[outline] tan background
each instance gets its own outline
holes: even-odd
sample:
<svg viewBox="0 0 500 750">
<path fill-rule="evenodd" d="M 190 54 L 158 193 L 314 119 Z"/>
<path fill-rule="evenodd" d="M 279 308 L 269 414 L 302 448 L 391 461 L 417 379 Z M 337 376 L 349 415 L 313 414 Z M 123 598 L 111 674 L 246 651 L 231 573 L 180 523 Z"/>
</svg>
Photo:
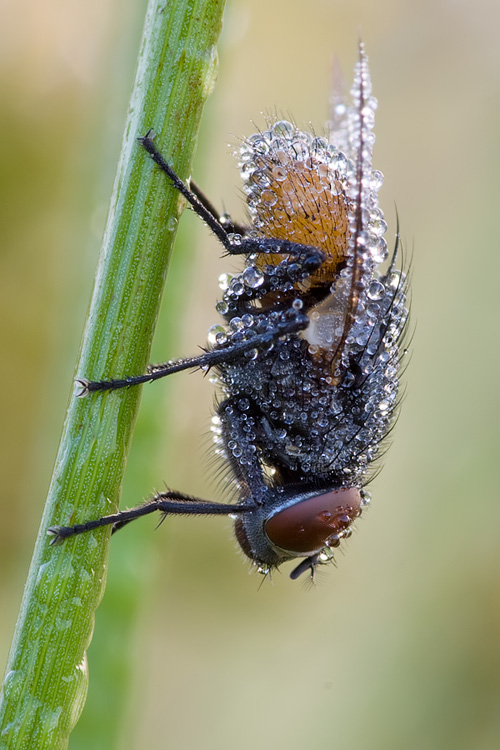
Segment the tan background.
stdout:
<svg viewBox="0 0 500 750">
<path fill-rule="evenodd" d="M 320 130 L 326 118 L 331 56 L 337 54 L 350 80 L 359 28 L 368 50 L 378 107 L 375 165 L 387 176 L 381 199 L 393 235 L 397 203 L 404 243 L 413 257 L 413 356 L 405 378 L 407 393 L 382 473 L 372 485 L 373 505 L 334 568 L 322 570 L 316 588 L 288 581 L 286 573 L 263 585 L 234 551 L 229 521 L 174 519 L 155 532 L 150 520 L 122 532 L 112 543 L 108 592 L 98 614 L 96 636 L 90 650 L 90 697 L 71 748 L 288 748 L 492 750 L 500 745 L 500 505 L 497 486 L 499 399 L 499 225 L 500 6 L 493 0 L 427 0 L 421 3 L 384 0 L 231 0 L 228 5 L 220 55 L 219 82 L 205 112 L 194 174 L 213 200 L 241 217 L 240 183 L 228 145 L 263 122 L 261 112 L 279 111 Z M 1 387 L 0 580 L 2 594 L 1 651 L 6 658 L 59 437 L 103 227 L 137 53 L 144 3 L 85 2 L 4 3 L 0 47 L 2 182 L 0 272 L 2 383 Z M 134 505 L 165 481 L 174 488 L 216 499 L 217 488 L 204 461 L 213 389 L 197 374 L 183 374 L 146 390 L 123 494 L 123 505 Z M 195 352 L 216 317 L 213 311 L 219 273 L 231 266 L 193 216 L 185 216 L 169 290 L 171 301 L 155 342 L 155 360 Z"/>
</svg>

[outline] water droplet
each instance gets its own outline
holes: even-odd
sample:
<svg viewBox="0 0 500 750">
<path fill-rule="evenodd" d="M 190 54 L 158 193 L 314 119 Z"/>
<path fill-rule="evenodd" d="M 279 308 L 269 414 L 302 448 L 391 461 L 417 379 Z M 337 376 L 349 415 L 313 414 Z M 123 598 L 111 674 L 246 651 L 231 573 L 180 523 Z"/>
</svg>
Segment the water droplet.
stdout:
<svg viewBox="0 0 500 750">
<path fill-rule="evenodd" d="M 296 158 L 299 161 L 304 161 L 309 155 L 309 150 L 307 146 L 304 142 L 299 140 L 295 140 L 291 145 Z M 299 166 L 296 164 L 296 169 Z"/>
<path fill-rule="evenodd" d="M 229 239 L 232 245 L 239 246 L 242 244 L 242 238 L 241 234 L 237 233 L 229 233 L 228 235 L 228 239 Z"/>
<path fill-rule="evenodd" d="M 263 190 L 261 194 L 260 198 L 262 202 L 269 206 L 274 206 L 277 202 L 277 196 L 273 191 L 268 189 L 269 190 Z"/>
<path fill-rule="evenodd" d="M 379 190 L 382 185 L 384 181 L 384 177 L 383 173 L 379 170 L 373 170 L 371 174 L 370 187 L 374 190 Z"/>
<path fill-rule="evenodd" d="M 245 285 L 253 289 L 260 287 L 264 282 L 264 275 L 259 269 L 254 266 L 250 266 L 246 268 L 242 274 L 242 279 Z"/>
<path fill-rule="evenodd" d="M 232 331 L 236 332 L 241 331 L 245 328 L 245 326 L 241 318 L 239 317 L 236 317 L 232 318 L 229 324 Z"/>
<path fill-rule="evenodd" d="M 388 255 L 387 244 L 385 240 L 380 236 L 377 243 L 371 249 L 371 255 L 375 263 L 383 263 L 387 259 Z"/>
<path fill-rule="evenodd" d="M 328 143 L 326 139 L 321 137 L 314 137 L 311 142 L 311 151 L 317 154 L 324 152 L 326 152 L 328 147 Z"/>
<path fill-rule="evenodd" d="M 272 172 L 272 176 L 276 181 L 280 182 L 284 181 L 287 177 L 287 171 L 285 167 L 280 165 L 277 165 L 273 167 Z"/>
<path fill-rule="evenodd" d="M 387 224 L 384 219 L 380 218 L 381 219 L 377 219 L 371 223 L 370 228 L 373 233 L 378 236 L 384 235 L 387 230 Z"/>
<path fill-rule="evenodd" d="M 209 327 L 207 339 L 209 344 L 213 346 L 217 344 L 222 344 L 227 340 L 227 336 L 226 329 L 221 325 L 215 325 Z"/>
<path fill-rule="evenodd" d="M 254 153 L 259 154 L 267 154 L 269 150 L 269 144 L 262 134 L 254 134 L 248 138 L 247 143 Z"/>
<path fill-rule="evenodd" d="M 379 300 L 383 298 L 385 293 L 385 289 L 384 285 L 380 282 L 374 279 L 370 284 L 367 295 L 371 300 Z"/>
<path fill-rule="evenodd" d="M 245 291 L 244 286 L 239 277 L 232 277 L 230 284 L 230 288 L 231 292 L 237 296 L 241 296 Z"/>
<path fill-rule="evenodd" d="M 259 352 L 257 348 L 255 348 L 245 351 L 244 355 L 246 359 L 255 360 L 258 356 Z"/>
<path fill-rule="evenodd" d="M 295 131 L 294 127 L 289 121 L 281 120 L 283 121 L 278 121 L 272 126 L 272 131 L 276 136 L 281 137 L 288 139 Z"/>
</svg>

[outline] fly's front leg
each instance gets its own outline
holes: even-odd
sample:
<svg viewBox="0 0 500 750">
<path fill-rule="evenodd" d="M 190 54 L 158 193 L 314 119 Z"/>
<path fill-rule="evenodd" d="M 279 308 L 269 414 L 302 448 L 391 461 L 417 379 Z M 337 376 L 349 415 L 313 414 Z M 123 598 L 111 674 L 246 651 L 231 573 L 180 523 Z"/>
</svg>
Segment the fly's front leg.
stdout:
<svg viewBox="0 0 500 750">
<path fill-rule="evenodd" d="M 158 511 L 163 514 L 162 520 L 169 515 L 224 515 L 243 514 L 251 511 L 255 508 L 250 504 L 233 505 L 225 503 L 220 503 L 204 500 L 173 491 L 168 491 L 163 493 L 159 493 L 141 505 L 129 510 L 119 511 L 117 513 L 82 523 L 69 526 L 56 526 L 49 528 L 47 532 L 52 538 L 52 545 L 62 543 L 65 539 L 111 525 L 114 532 L 131 522 L 141 517 Z"/>
</svg>

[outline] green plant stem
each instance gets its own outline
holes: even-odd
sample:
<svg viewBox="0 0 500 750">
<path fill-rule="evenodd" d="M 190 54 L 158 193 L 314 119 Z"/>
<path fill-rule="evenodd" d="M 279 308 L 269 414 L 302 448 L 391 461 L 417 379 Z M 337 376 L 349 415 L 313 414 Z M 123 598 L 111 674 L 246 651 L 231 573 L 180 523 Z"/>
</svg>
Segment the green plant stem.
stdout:
<svg viewBox="0 0 500 750">
<path fill-rule="evenodd" d="M 151 127 L 157 132 L 157 142 L 183 180 L 189 173 L 203 104 L 214 83 L 216 68 L 216 44 L 220 31 L 224 0 L 149 0 L 144 33 L 126 127 L 92 299 L 76 373 L 94 380 L 144 372 L 148 359 L 171 247 L 183 202 L 135 141 Z M 71 399 L 7 667 L 0 711 L 0 747 L 13 749 L 64 748 L 83 707 L 88 685 L 86 651 L 92 635 L 95 611 L 104 592 L 110 528 L 74 538 L 55 548 L 46 533 L 50 525 L 67 525 L 113 512 L 118 508 L 120 486 L 140 396 L 138 388 L 78 399 L 76 387 Z"/>
</svg>

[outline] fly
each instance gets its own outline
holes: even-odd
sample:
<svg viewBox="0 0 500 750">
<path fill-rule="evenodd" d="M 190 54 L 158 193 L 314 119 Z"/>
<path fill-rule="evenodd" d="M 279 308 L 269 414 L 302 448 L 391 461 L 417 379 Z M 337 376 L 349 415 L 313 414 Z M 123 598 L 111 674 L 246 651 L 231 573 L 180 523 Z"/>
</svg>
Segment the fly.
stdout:
<svg viewBox="0 0 500 750">
<path fill-rule="evenodd" d="M 265 574 L 287 561 L 301 559 L 291 573 L 292 580 L 330 560 L 369 501 L 366 476 L 394 417 L 397 401 L 401 338 L 407 321 L 405 275 L 396 268 L 398 240 L 387 270 L 379 270 L 389 256 L 384 236 L 387 226 L 377 201 L 383 175 L 372 168 L 374 108 L 367 58 L 361 45 L 349 106 L 340 97 L 335 99 L 329 140 L 300 130 L 294 124 L 281 120 L 268 123 L 268 128 L 249 137 L 239 148 L 239 162 L 250 218 L 249 226 L 238 225 L 219 215 L 197 187 L 184 184 L 155 145 L 152 130 L 138 141 L 217 238 L 228 254 L 244 256 L 244 268 L 238 275 L 222 277 L 222 297 L 215 307 L 225 322 L 209 330 L 209 348 L 201 355 L 152 366 L 145 375 L 97 382 L 81 381 L 82 395 L 136 385 L 189 369 L 213 370 L 222 395 L 213 420 L 215 450 L 228 465 L 239 499 L 233 504 L 207 501 L 174 491 L 160 492 L 141 506 L 72 526 L 50 528 L 55 542 L 110 524 L 115 530 L 135 519 L 159 510 L 162 515 L 223 515 L 233 517 L 236 538 L 247 557 Z"/>
</svg>

